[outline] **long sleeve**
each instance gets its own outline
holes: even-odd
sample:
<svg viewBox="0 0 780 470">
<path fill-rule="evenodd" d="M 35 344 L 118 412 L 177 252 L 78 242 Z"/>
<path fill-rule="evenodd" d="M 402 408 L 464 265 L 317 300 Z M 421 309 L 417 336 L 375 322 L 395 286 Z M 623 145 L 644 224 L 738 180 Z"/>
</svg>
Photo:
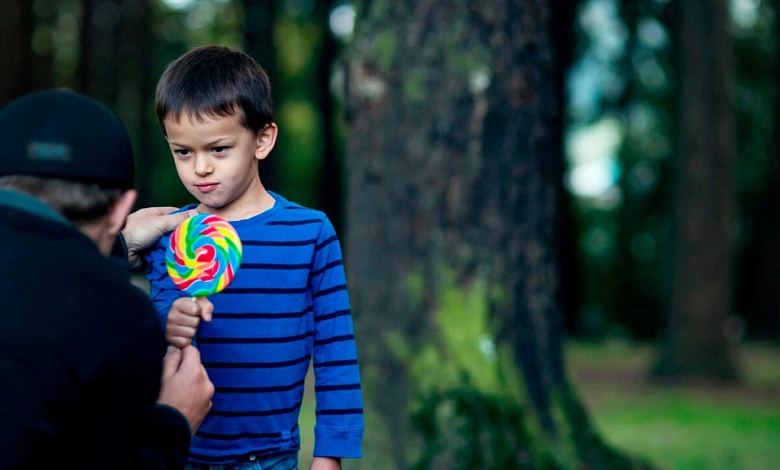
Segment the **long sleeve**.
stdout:
<svg viewBox="0 0 780 470">
<path fill-rule="evenodd" d="M 362 396 L 354 328 L 341 250 L 338 238 L 329 220 L 325 218 L 315 246 L 311 284 L 314 313 L 314 324 L 315 330 L 313 360 L 315 377 L 316 419 L 314 456 L 355 458 L 361 457 L 361 444 L 364 427 Z"/>
</svg>

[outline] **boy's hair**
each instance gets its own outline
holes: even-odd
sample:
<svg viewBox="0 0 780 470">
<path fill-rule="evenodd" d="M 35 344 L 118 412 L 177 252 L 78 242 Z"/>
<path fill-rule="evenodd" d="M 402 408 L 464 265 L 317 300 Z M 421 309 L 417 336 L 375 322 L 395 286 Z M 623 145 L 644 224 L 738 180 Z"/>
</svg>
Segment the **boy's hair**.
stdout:
<svg viewBox="0 0 780 470">
<path fill-rule="evenodd" d="M 199 118 L 204 116 L 225 117 L 239 112 L 242 125 L 256 133 L 273 122 L 272 111 L 272 101 L 270 81 L 264 69 L 249 55 L 220 46 L 202 46 L 191 50 L 169 64 L 159 80 L 156 91 L 156 114 L 164 135 L 168 135 L 163 121 L 169 116 L 177 120 L 184 114 L 194 118 Z"/>
<path fill-rule="evenodd" d="M 83 183 L 53 178 L 48 178 L 26 175 L 11 175 L 7 176 L 0 176 L 0 189 L 7 189 L 25 193 L 38 199 L 61 214 L 75 224 L 93 222 L 108 214 L 109 210 L 122 194 L 124 190 L 118 189 L 106 189 L 94 184 Z"/>
</svg>

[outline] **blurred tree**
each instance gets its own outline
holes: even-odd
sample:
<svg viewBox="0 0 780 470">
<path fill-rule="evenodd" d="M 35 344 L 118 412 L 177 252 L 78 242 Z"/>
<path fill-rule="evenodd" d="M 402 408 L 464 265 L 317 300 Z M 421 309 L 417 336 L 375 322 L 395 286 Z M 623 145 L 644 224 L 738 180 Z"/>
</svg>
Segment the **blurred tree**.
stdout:
<svg viewBox="0 0 780 470">
<path fill-rule="evenodd" d="M 665 29 L 668 3 L 642 0 L 621 0 L 621 17 L 627 29 L 627 45 L 620 62 L 622 79 L 626 85 L 615 99 L 616 108 L 624 120 L 626 136 L 620 151 L 621 174 L 619 181 L 621 202 L 617 210 L 616 243 L 616 256 L 613 274 L 607 282 L 614 282 L 612 322 L 628 330 L 631 338 L 643 340 L 657 337 L 662 331 L 665 295 L 663 274 L 667 265 L 665 260 L 669 213 L 669 197 L 671 154 L 664 145 L 672 128 L 671 119 L 674 97 L 667 77 L 671 74 L 666 58 L 669 49 Z M 653 125 L 647 125 L 643 120 L 653 121 Z"/>
<path fill-rule="evenodd" d="M 574 61 L 569 70 L 567 109 L 567 156 L 570 162 L 567 182 L 575 203 L 575 235 L 579 242 L 580 289 L 582 302 L 576 317 L 567 319 L 568 332 L 592 338 L 646 339 L 655 337 L 661 329 L 664 302 L 663 271 L 668 234 L 669 216 L 670 120 L 673 99 L 666 14 L 669 3 L 650 0 L 584 0 L 577 13 Z"/>
<path fill-rule="evenodd" d="M 349 51 L 347 87 L 347 256 L 367 403 L 381 423 L 368 422 L 364 463 L 371 470 L 389 468 L 505 469 L 520 468 L 628 468 L 641 465 L 610 450 L 596 434 L 565 372 L 562 350 L 563 269 L 562 104 L 561 50 L 554 34 L 571 30 L 571 2 L 536 0 L 484 0 L 480 2 L 438 0 L 426 2 L 360 2 L 356 36 Z M 424 442 L 413 438 L 410 412 Z"/>
<path fill-rule="evenodd" d="M 655 368 L 656 375 L 669 379 L 702 378 L 724 380 L 736 380 L 738 371 L 732 355 L 732 344 L 726 337 L 726 327 L 732 305 L 732 260 L 735 207 L 733 177 L 734 141 L 731 104 L 733 72 L 732 43 L 729 31 L 728 4 L 726 0 L 706 0 L 699 2 L 678 2 L 675 6 L 678 89 L 678 105 L 674 185 L 674 246 L 668 322 L 659 360 Z"/>
<path fill-rule="evenodd" d="M 243 7 L 243 27 L 245 47 L 245 52 L 257 60 L 266 71 L 273 83 L 277 76 L 277 59 L 274 34 L 274 26 L 277 8 L 275 0 L 240 0 Z M 265 186 L 269 188 L 277 188 L 277 179 L 274 173 L 274 157 L 277 152 L 273 152 L 270 157 L 260 161 L 259 170 Z"/>
<path fill-rule="evenodd" d="M 152 39 L 149 33 L 151 22 L 151 8 L 148 0 L 81 0 L 80 49 L 77 72 L 77 89 L 101 101 L 116 111 L 134 138 L 137 174 L 136 187 L 139 191 L 138 206 L 145 206 L 149 204 L 151 146 L 148 122 L 153 118 L 149 112 L 155 83 L 152 71 Z"/>
<path fill-rule="evenodd" d="M 330 0 L 318 1 L 315 11 L 318 20 L 323 26 L 322 48 L 318 57 L 315 101 L 322 115 L 323 128 L 322 132 L 323 146 L 322 167 L 318 184 L 320 191 L 320 207 L 327 214 L 337 229 L 343 229 L 343 165 L 341 149 L 342 129 L 337 125 L 339 116 L 331 90 L 334 63 L 338 59 L 339 51 L 339 46 L 328 26 L 331 11 L 334 2 Z"/>
<path fill-rule="evenodd" d="M 324 38 L 327 34 L 327 24 L 317 13 L 317 2 L 303 1 L 282 1 L 278 3 L 273 29 L 276 51 L 276 76 L 272 77 L 275 100 L 275 119 L 279 127 L 279 135 L 269 165 L 272 169 L 274 185 L 268 188 L 280 192 L 290 199 L 307 206 L 321 209 L 320 201 L 319 176 L 322 169 L 323 145 L 323 116 L 316 100 L 319 81 L 329 79 L 318 75 L 318 62 Z"/>
<path fill-rule="evenodd" d="M 41 0 L 34 2 L 11 0 L 0 0 L 0 71 L 0 105 L 22 94 L 43 88 L 62 85 L 55 82 L 54 74 L 55 28 L 55 24 L 58 18 L 58 6 L 54 0 Z"/>
<path fill-rule="evenodd" d="M 33 69 L 31 61 L 33 56 L 31 43 L 32 31 L 32 13 L 29 2 L 18 0 L 0 0 L 0 11 L 4 13 L 0 17 L 0 70 L 4 71 L 0 76 L 0 106 L 13 99 L 31 90 Z"/>
<path fill-rule="evenodd" d="M 780 35 L 780 22 L 775 19 L 770 24 L 768 36 L 774 40 L 774 50 L 760 44 L 773 43 L 764 39 L 757 45 L 743 39 L 744 46 L 738 57 L 749 60 L 750 69 L 759 76 L 745 86 L 760 93 L 746 107 L 744 121 L 748 122 L 751 130 L 760 129 L 760 125 L 769 126 L 769 138 L 760 135 L 755 139 L 760 147 L 766 146 L 768 157 L 767 170 L 755 172 L 760 175 L 759 183 L 748 186 L 758 188 L 746 215 L 745 244 L 739 260 L 739 275 L 736 293 L 737 312 L 744 317 L 747 325 L 746 334 L 753 338 L 780 340 L 780 256 L 780 96 L 777 86 L 780 81 L 780 48 L 776 43 Z M 762 103 L 766 103 L 767 112 L 751 119 L 751 112 L 760 111 Z M 771 91 L 767 92 L 754 83 L 759 80 L 769 83 Z M 775 17 L 780 9 L 780 0 L 771 2 Z M 773 55 L 772 61 L 766 59 Z"/>
</svg>

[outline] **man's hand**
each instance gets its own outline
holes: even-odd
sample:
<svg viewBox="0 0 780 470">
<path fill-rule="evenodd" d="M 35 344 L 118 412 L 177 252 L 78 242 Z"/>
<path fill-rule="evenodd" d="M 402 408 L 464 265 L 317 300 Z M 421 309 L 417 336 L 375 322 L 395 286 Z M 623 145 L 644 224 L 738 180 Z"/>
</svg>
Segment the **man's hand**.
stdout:
<svg viewBox="0 0 780 470">
<path fill-rule="evenodd" d="M 339 458 L 321 457 L 314 457 L 310 466 L 308 470 L 341 470 L 340 460 Z"/>
<path fill-rule="evenodd" d="M 191 210 L 174 214 L 170 214 L 177 207 L 150 207 L 138 210 L 128 215 L 125 225 L 121 232 L 127 246 L 128 261 L 131 267 L 135 269 L 142 263 L 140 252 L 156 243 L 162 236 L 173 230 L 182 222 L 193 215 L 197 215 L 197 211 Z"/>
<path fill-rule="evenodd" d="M 167 316 L 166 329 L 166 339 L 168 343 L 176 347 L 181 348 L 191 345 L 201 319 L 207 322 L 211 320 L 214 308 L 212 303 L 205 297 L 184 297 L 176 300 L 172 305 Z"/>
<path fill-rule="evenodd" d="M 161 387 L 157 403 L 173 407 L 183 414 L 189 423 L 193 435 L 202 422 L 212 405 L 211 399 L 214 393 L 214 386 L 201 362 L 199 351 L 193 345 L 181 349 L 169 347 L 167 354 L 163 359 L 163 369 Z"/>
</svg>

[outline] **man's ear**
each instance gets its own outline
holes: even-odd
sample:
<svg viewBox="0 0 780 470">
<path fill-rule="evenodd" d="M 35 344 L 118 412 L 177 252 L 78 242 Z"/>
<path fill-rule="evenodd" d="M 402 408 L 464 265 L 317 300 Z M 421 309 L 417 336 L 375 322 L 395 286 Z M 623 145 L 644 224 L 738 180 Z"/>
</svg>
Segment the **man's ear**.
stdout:
<svg viewBox="0 0 780 470">
<path fill-rule="evenodd" d="M 125 224 L 128 216 L 131 212 L 137 198 L 137 191 L 133 189 L 130 189 L 121 194 L 121 195 L 109 210 L 109 214 L 107 216 L 107 230 L 112 236 L 116 236 L 121 231 Z"/>
<path fill-rule="evenodd" d="M 276 124 L 272 122 L 267 125 L 257 133 L 255 156 L 257 160 L 263 160 L 269 155 L 275 144 L 278 133 L 278 128 Z"/>
</svg>

